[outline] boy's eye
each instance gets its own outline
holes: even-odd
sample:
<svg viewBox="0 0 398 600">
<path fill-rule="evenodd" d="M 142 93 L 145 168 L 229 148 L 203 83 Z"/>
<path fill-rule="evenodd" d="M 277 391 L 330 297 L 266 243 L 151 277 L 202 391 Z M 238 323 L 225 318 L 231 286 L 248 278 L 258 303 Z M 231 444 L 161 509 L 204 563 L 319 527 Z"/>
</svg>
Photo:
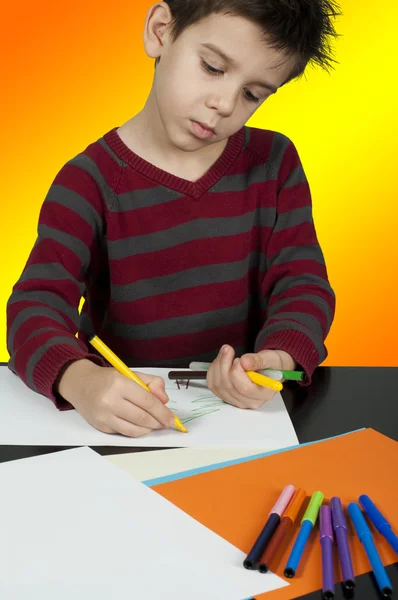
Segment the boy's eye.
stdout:
<svg viewBox="0 0 398 600">
<path fill-rule="evenodd" d="M 210 73 L 211 74 L 218 75 L 223 73 L 223 71 L 216 68 L 212 66 L 202 59 L 201 62 L 202 66 L 206 72 Z"/>
<path fill-rule="evenodd" d="M 212 75 L 218 75 L 223 74 L 223 71 L 212 66 L 202 59 L 201 60 L 201 64 L 203 69 L 208 73 Z M 253 95 L 250 91 L 246 90 L 245 95 L 246 93 L 246 98 L 251 102 L 257 103 L 261 100 L 259 98 Z"/>
<path fill-rule="evenodd" d="M 249 101 L 257 103 L 261 100 L 260 99 L 252 94 L 251 92 L 247 91 L 246 92 L 246 96 Z"/>
</svg>

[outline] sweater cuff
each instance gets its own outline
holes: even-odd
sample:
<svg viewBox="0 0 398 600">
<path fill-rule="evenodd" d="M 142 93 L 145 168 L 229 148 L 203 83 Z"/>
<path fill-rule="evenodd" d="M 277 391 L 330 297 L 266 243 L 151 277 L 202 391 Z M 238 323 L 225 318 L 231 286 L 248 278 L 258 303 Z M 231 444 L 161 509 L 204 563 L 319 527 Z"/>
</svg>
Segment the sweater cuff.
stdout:
<svg viewBox="0 0 398 600">
<path fill-rule="evenodd" d="M 272 333 L 263 340 L 261 344 L 255 347 L 255 353 L 264 350 L 282 350 L 290 354 L 297 364 L 305 371 L 306 377 L 304 381 L 300 382 L 301 385 L 310 385 L 314 370 L 319 364 L 320 360 L 320 356 L 314 345 L 309 338 L 303 333 L 299 331 L 289 330 L 283 330 L 283 331 Z"/>
<path fill-rule="evenodd" d="M 81 359 L 86 359 L 90 360 L 99 366 L 108 367 L 108 363 L 101 357 L 96 354 L 90 353 L 68 344 L 55 345 L 48 349 L 36 366 L 34 370 L 33 380 L 37 392 L 51 399 L 59 410 L 65 410 L 73 408 L 71 404 L 67 401 L 55 391 L 55 386 L 60 373 L 71 363 Z"/>
</svg>

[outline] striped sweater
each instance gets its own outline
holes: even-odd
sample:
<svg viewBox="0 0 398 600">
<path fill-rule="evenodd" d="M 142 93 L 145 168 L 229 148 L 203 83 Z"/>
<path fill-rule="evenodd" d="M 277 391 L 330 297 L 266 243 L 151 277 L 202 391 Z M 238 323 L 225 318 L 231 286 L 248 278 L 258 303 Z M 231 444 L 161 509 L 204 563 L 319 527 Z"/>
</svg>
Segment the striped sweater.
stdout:
<svg viewBox="0 0 398 600">
<path fill-rule="evenodd" d="M 285 349 L 306 372 L 309 383 L 313 370 L 327 357 L 324 343 L 334 315 L 334 296 L 314 227 L 309 186 L 297 152 L 291 141 L 282 134 L 245 126 L 230 138 L 222 154 L 203 176 L 194 183 L 162 170 L 135 154 L 123 143 L 115 127 L 63 166 L 53 181 L 40 211 L 37 238 L 24 269 L 7 303 L 7 345 L 10 356 L 9 366 L 31 389 L 52 399 L 61 410 L 70 406 L 56 393 L 55 384 L 63 368 L 76 359 L 88 358 L 101 365 L 106 364 L 87 342 L 94 332 L 130 366 L 187 366 L 191 360 L 212 361 L 223 343 L 233 346 L 238 356 L 250 350 Z M 79 306 L 83 297 L 85 301 L 79 314 Z"/>
</svg>

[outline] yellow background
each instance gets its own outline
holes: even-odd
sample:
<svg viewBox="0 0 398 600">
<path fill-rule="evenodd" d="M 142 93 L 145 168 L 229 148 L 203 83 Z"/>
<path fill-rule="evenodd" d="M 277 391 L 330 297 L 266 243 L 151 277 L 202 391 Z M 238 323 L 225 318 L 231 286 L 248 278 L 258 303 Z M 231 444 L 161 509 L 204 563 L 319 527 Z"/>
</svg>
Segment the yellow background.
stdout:
<svg viewBox="0 0 398 600">
<path fill-rule="evenodd" d="M 310 68 L 306 78 L 282 88 L 247 124 L 280 131 L 289 136 L 298 148 L 312 191 L 318 235 L 326 257 L 330 278 L 337 295 L 336 318 L 327 341 L 329 356 L 325 365 L 398 365 L 398 351 L 393 341 L 398 329 L 397 135 L 398 131 L 397 103 L 396 29 L 398 6 L 395 0 L 372 2 L 361 0 L 341 0 L 343 15 L 335 24 L 342 36 L 336 43 L 338 65 L 332 75 Z M 145 56 L 142 41 L 142 29 L 147 9 L 153 3 L 147 0 L 110 2 L 72 0 L 65 2 L 21 0 L 3 5 L 0 42 L 2 67 L 0 106 L 2 142 L 1 197 L 0 361 L 7 361 L 5 306 L 13 285 L 19 277 L 35 239 L 39 209 L 53 179 L 63 164 L 111 128 L 120 125 L 141 109 L 150 88 L 154 62 Z"/>
</svg>

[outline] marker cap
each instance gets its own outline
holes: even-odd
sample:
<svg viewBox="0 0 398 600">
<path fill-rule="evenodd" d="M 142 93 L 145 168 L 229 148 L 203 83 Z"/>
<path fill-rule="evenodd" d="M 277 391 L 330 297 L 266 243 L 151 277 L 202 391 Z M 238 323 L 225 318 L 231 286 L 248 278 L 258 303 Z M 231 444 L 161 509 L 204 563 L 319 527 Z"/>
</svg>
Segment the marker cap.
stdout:
<svg viewBox="0 0 398 600">
<path fill-rule="evenodd" d="M 287 485 L 284 489 L 277 501 L 271 510 L 269 514 L 275 513 L 281 516 L 284 512 L 290 501 L 295 491 L 294 485 Z"/>
<path fill-rule="evenodd" d="M 324 495 L 321 491 L 316 491 L 312 496 L 309 504 L 302 519 L 301 523 L 307 520 L 311 522 L 314 527 L 318 515 L 319 509 L 323 501 Z"/>
<path fill-rule="evenodd" d="M 381 531 L 382 527 L 386 525 L 389 526 L 388 521 L 383 516 L 378 509 L 367 495 L 362 495 L 359 497 L 359 501 L 363 508 L 366 512 L 374 525 L 379 532 Z"/>
<path fill-rule="evenodd" d="M 306 497 L 306 491 L 300 487 L 294 494 L 286 510 L 282 515 L 291 519 L 292 523 L 295 521 L 302 505 Z"/>
<path fill-rule="evenodd" d="M 333 533 L 330 506 L 324 505 L 320 507 L 319 517 L 320 521 L 320 537 L 321 539 L 325 537 L 330 538 L 333 542 Z"/>
<path fill-rule="evenodd" d="M 348 505 L 348 511 L 352 520 L 359 539 L 362 541 L 363 536 L 373 537 L 372 536 L 371 532 L 367 524 L 363 514 L 358 505 L 354 501 Z"/>
</svg>

